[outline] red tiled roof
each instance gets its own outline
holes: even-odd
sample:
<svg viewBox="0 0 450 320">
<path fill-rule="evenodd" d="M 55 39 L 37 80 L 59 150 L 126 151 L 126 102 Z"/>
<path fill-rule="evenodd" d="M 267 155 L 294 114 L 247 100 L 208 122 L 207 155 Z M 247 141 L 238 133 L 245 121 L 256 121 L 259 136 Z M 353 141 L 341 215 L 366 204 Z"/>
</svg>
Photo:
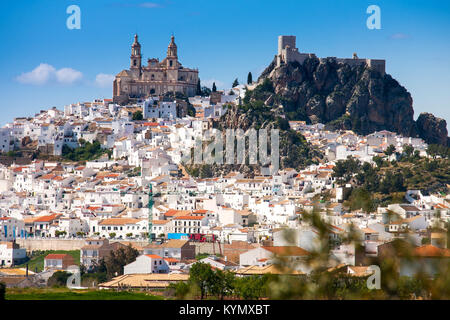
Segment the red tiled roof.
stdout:
<svg viewBox="0 0 450 320">
<path fill-rule="evenodd" d="M 146 256 L 153 259 L 161 259 L 163 258 L 157 255 L 151 254 L 147 254 Z"/>
<path fill-rule="evenodd" d="M 46 256 L 45 259 L 52 259 L 61 260 L 68 256 L 71 256 L 67 254 L 50 254 Z"/>
<path fill-rule="evenodd" d="M 38 217 L 33 221 L 35 222 L 50 222 L 57 218 L 57 217 L 61 215 L 58 214 L 52 214 L 54 215 L 50 215 Z"/>
<path fill-rule="evenodd" d="M 178 220 L 201 220 L 205 217 L 201 216 L 178 216 L 180 217 L 176 217 L 173 219 Z"/>
<path fill-rule="evenodd" d="M 431 245 L 424 245 L 420 247 L 415 248 L 413 252 L 414 257 L 415 256 L 422 257 L 450 257 L 450 250 L 448 249 L 442 249 L 438 247 L 434 246 L 430 244 Z"/>
</svg>

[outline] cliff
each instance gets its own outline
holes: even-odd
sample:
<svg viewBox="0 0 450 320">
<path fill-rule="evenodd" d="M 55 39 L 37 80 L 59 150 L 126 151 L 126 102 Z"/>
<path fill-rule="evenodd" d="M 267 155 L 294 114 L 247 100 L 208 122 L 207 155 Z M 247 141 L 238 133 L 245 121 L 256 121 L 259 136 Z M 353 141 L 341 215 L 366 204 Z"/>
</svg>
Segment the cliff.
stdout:
<svg viewBox="0 0 450 320">
<path fill-rule="evenodd" d="M 384 75 L 365 66 L 350 66 L 330 58 L 326 59 L 307 58 L 302 65 L 296 62 L 283 65 L 277 68 L 274 60 L 263 72 L 258 81 L 268 87 L 270 82 L 273 88 L 273 92 L 259 89 L 251 92 L 246 101 L 258 100 L 262 99 L 273 106 L 282 105 L 284 113 L 288 120 L 303 120 L 309 123 L 324 123 L 331 129 L 350 129 L 364 135 L 377 131 L 384 130 L 392 131 L 407 136 L 423 138 L 427 143 L 435 143 L 447 145 L 449 141 L 445 120 L 437 118 L 430 114 L 421 115 L 416 123 L 414 119 L 413 101 L 409 92 L 388 74 Z"/>
</svg>

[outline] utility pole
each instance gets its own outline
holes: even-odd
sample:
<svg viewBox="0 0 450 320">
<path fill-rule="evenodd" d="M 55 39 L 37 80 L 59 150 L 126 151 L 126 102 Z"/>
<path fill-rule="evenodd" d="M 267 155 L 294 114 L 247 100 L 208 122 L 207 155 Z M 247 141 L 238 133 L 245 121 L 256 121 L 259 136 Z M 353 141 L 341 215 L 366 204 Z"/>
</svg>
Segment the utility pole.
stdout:
<svg viewBox="0 0 450 320">
<path fill-rule="evenodd" d="M 150 184 L 149 187 L 149 198 L 148 207 L 149 211 L 148 218 L 148 239 L 149 243 L 152 243 L 152 238 L 151 233 L 152 235 L 153 218 L 153 214 L 152 209 L 154 204 L 152 188 L 152 184 Z"/>
</svg>

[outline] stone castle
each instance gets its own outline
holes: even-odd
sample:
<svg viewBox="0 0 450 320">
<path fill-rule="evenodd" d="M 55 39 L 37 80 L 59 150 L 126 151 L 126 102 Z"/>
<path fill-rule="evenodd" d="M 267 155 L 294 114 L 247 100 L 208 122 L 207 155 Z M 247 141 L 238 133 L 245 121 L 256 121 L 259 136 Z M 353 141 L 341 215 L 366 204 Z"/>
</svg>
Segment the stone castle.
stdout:
<svg viewBox="0 0 450 320">
<path fill-rule="evenodd" d="M 134 42 L 131 47 L 130 69 L 124 70 L 117 74 L 113 83 L 113 99 L 114 103 L 127 103 L 132 98 L 145 98 L 151 96 L 159 96 L 169 92 L 180 92 L 187 96 L 195 96 L 198 79 L 198 70 L 194 69 L 184 68 L 178 60 L 177 49 L 173 35 L 167 50 L 167 56 L 161 62 L 156 58 L 149 58 L 147 66 L 142 65 L 141 45 L 138 41 L 137 33 L 134 37 Z"/>
<path fill-rule="evenodd" d="M 276 57 L 277 67 L 281 66 L 283 64 L 296 61 L 301 64 L 308 58 L 312 57 L 317 58 L 315 54 L 311 53 L 300 53 L 296 46 L 296 36 L 278 36 L 278 53 Z M 385 60 L 367 59 L 361 59 L 354 53 L 352 58 L 344 58 L 328 57 L 334 59 L 338 62 L 347 64 L 351 66 L 355 66 L 364 64 L 373 69 L 379 72 L 383 75 L 385 74 Z M 322 60 L 321 58 L 318 60 Z"/>
</svg>

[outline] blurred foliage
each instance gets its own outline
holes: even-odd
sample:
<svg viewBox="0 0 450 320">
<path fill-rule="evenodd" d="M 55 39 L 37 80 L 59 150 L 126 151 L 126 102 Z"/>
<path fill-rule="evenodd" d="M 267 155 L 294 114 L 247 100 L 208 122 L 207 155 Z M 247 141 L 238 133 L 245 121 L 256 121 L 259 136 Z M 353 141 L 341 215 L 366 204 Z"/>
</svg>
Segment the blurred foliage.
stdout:
<svg viewBox="0 0 450 320">
<path fill-rule="evenodd" d="M 414 255 L 415 246 L 413 238 L 407 234 L 404 239 L 396 239 L 384 245 L 380 248 L 377 256 L 369 263 L 380 268 L 380 289 L 369 289 L 368 283 L 372 282 L 371 273 L 361 274 L 356 276 L 347 273 L 347 265 L 339 262 L 334 255 L 334 250 L 344 245 L 354 245 L 357 252 L 362 248 L 362 234 L 352 225 L 336 239 L 333 227 L 320 218 L 320 213 L 317 208 L 310 213 L 303 213 L 302 223 L 308 223 L 313 228 L 317 235 L 315 245 L 305 260 L 301 261 L 291 258 L 287 255 L 276 256 L 273 262 L 277 270 L 282 270 L 283 274 L 269 274 L 238 277 L 232 272 L 212 269 L 210 265 L 198 262 L 191 267 L 189 281 L 170 285 L 169 291 L 178 299 L 222 299 L 226 298 L 251 299 L 267 298 L 272 299 L 299 299 L 348 300 L 375 299 L 380 300 L 441 299 L 450 299 L 450 257 L 432 258 L 437 269 L 435 273 L 430 273 L 428 260 L 420 258 Z M 290 229 L 286 229 L 284 236 L 286 242 L 295 245 L 295 235 Z M 399 271 L 406 266 L 413 266 L 414 272 L 409 276 L 404 275 Z M 297 275 L 291 271 L 308 269 L 308 272 Z"/>
</svg>

